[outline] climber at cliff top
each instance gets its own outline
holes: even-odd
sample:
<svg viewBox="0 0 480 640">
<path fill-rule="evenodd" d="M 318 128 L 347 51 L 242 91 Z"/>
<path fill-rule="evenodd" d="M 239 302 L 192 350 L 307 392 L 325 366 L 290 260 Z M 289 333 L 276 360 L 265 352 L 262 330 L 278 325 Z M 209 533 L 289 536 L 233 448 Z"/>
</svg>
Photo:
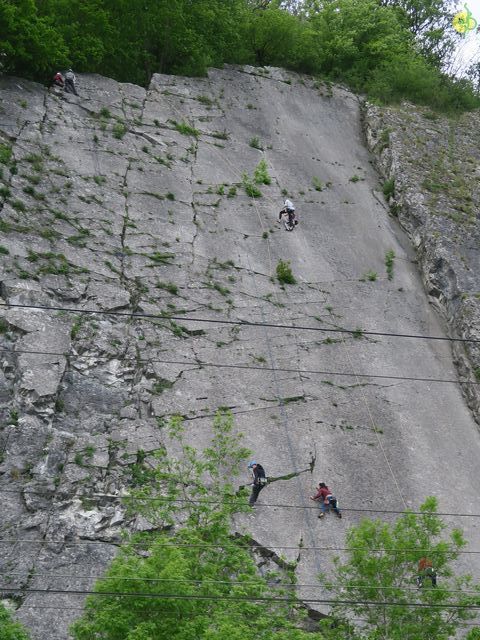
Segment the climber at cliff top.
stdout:
<svg viewBox="0 0 480 640">
<path fill-rule="evenodd" d="M 57 72 L 54 77 L 53 80 L 53 85 L 58 86 L 62 88 L 64 87 L 64 80 L 62 75 L 61 72 Z"/>
<path fill-rule="evenodd" d="M 65 92 L 68 93 L 73 93 L 78 96 L 78 94 L 76 88 L 76 79 L 75 74 L 74 74 L 72 69 L 71 68 L 66 72 L 65 77 Z"/>
</svg>

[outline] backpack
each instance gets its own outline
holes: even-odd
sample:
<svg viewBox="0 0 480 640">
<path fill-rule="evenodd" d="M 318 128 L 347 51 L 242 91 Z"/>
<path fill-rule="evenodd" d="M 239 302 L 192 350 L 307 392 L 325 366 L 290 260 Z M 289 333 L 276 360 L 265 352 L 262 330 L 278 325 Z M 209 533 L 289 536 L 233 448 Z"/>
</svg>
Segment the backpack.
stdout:
<svg viewBox="0 0 480 640">
<path fill-rule="evenodd" d="M 254 483 L 260 486 L 264 486 L 266 485 L 268 481 L 265 472 L 264 468 L 260 465 L 256 466 L 261 468 L 257 470 L 259 471 L 259 473 L 256 477 L 256 482 Z M 260 469 L 262 474 L 263 472 L 263 476 L 260 475 Z"/>
</svg>

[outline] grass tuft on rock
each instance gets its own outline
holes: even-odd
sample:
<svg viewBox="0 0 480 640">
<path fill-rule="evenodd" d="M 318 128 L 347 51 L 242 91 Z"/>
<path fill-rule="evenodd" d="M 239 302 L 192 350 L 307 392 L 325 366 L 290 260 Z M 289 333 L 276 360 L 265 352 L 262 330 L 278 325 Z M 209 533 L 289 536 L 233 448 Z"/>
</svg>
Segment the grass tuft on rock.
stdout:
<svg viewBox="0 0 480 640">
<path fill-rule="evenodd" d="M 291 270 L 290 261 L 286 261 L 280 260 L 277 265 L 276 269 L 276 273 L 278 281 L 282 284 L 295 284 L 296 280 Z"/>
</svg>

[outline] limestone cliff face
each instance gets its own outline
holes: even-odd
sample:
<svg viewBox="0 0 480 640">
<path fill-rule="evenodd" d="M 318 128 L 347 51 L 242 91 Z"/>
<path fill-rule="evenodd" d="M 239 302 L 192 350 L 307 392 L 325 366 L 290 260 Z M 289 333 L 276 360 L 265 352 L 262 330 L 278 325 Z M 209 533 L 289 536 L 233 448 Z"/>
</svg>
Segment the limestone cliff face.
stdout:
<svg viewBox="0 0 480 640">
<path fill-rule="evenodd" d="M 0 193 L 1 370 L 0 475 L 0 589 L 38 640 L 65 640 L 70 622 L 81 612 L 82 598 L 68 593 L 47 594 L 42 589 L 88 590 L 114 555 L 122 531 L 149 527 L 141 518 L 127 517 L 119 497 L 138 481 L 137 465 L 154 463 L 153 452 L 164 444 L 164 423 L 171 414 L 184 414 L 191 443 L 205 444 L 214 410 L 220 406 L 230 406 L 247 445 L 272 476 L 295 474 L 290 480 L 274 482 L 262 493 L 256 513 L 238 520 L 237 526 L 288 560 L 298 558 L 298 583 L 311 584 L 320 570 L 328 570 L 330 557 L 318 547 L 342 546 L 345 527 L 361 518 L 355 508 L 403 509 L 436 494 L 444 511 L 458 511 L 457 495 L 462 495 L 462 510 L 474 510 L 480 489 L 478 430 L 461 395 L 449 343 L 334 331 L 343 328 L 385 333 L 445 335 L 442 321 L 429 306 L 408 243 L 378 195 L 378 177 L 364 143 L 359 101 L 352 93 L 275 69 L 225 68 L 199 80 L 155 75 L 148 90 L 95 76 L 79 77 L 79 97 L 54 95 L 37 84 L 11 78 L 0 79 L 1 188 Z M 428 292 L 435 288 L 462 335 L 475 335 L 474 259 L 478 261 L 477 228 L 470 213 L 455 269 L 447 251 L 453 235 L 434 246 L 425 211 L 407 216 L 399 205 L 399 217 L 419 241 L 424 269 L 429 269 Z M 345 519 L 318 521 L 308 497 L 319 480 L 331 482 L 345 511 Z M 301 225 L 287 234 L 276 220 L 286 193 L 296 204 Z M 272 183 L 258 185 L 262 197 L 250 198 L 248 186 L 260 161 L 265 160 Z M 279 259 L 289 260 L 298 284 L 281 287 L 274 274 Z M 396 178 L 395 198 L 404 198 L 398 164 L 386 162 Z M 386 273 L 385 255 L 394 249 L 393 278 Z M 300 597 L 318 597 L 318 589 L 299 588 Z M 461 275 L 472 279 L 470 289 L 455 280 Z M 478 366 L 473 346 L 465 357 Z M 453 384 L 428 382 L 424 379 L 454 380 Z M 443 490 L 444 485 L 456 486 L 455 496 Z M 304 473 L 314 456 L 314 474 Z M 224 323 L 252 321 L 255 326 Z M 401 135 L 390 132 L 390 145 Z M 467 538 L 474 528 L 466 522 Z"/>
<path fill-rule="evenodd" d="M 455 362 L 459 372 L 465 397 L 476 418 L 480 423 L 480 190 L 479 186 L 480 170 L 480 118 L 478 112 L 466 114 L 456 119 L 448 119 L 426 110 L 406 105 L 401 108 L 378 108 L 368 104 L 365 108 L 365 128 L 368 145 L 375 155 L 378 167 L 386 182 L 385 189 L 389 197 L 392 211 L 408 234 L 416 250 L 423 281 L 429 298 L 447 319 L 451 336 L 471 341 L 454 343 Z"/>
</svg>

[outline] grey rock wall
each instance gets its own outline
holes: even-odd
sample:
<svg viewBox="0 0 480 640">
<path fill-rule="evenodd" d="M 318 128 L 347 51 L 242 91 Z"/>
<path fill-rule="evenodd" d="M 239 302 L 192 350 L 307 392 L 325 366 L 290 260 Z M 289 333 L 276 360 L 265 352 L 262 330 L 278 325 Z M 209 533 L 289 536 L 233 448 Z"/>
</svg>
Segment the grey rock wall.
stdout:
<svg viewBox="0 0 480 640">
<path fill-rule="evenodd" d="M 79 97 L 54 95 L 38 85 L 14 78 L 0 78 L 1 195 L 0 207 L 0 339 L 1 357 L 0 384 L 0 568 L 2 596 L 17 607 L 16 615 L 30 627 L 34 640 L 65 640 L 70 622 L 81 613 L 83 597 L 34 591 L 54 588 L 67 591 L 90 589 L 115 554 L 122 533 L 149 527 L 141 518 L 127 517 L 120 498 L 138 481 L 138 465 L 154 463 L 153 453 L 165 443 L 165 422 L 171 414 L 184 414 L 189 441 L 201 448 L 208 440 L 212 414 L 218 406 L 230 406 L 247 445 L 272 477 L 293 476 L 273 483 L 262 493 L 254 514 L 237 518 L 236 527 L 285 561 L 297 561 L 298 584 L 311 586 L 319 572 L 331 569 L 332 548 L 342 547 L 345 529 L 362 516 L 355 508 L 402 510 L 418 506 L 427 495 L 437 495 L 442 511 L 454 511 L 475 512 L 480 488 L 478 430 L 462 397 L 449 343 L 332 332 L 340 328 L 399 333 L 446 335 L 443 321 L 427 302 L 410 247 L 378 196 L 378 177 L 364 144 L 358 97 L 347 91 L 275 69 L 225 68 L 199 80 L 155 75 L 148 91 L 93 75 L 79 77 Z M 320 479 L 331 483 L 345 511 L 343 519 L 318 520 L 309 496 Z M 253 199 L 245 193 L 243 175 L 252 176 L 261 158 L 267 163 L 272 184 L 260 186 L 262 197 Z M 276 220 L 285 192 L 296 203 L 301 225 L 287 234 Z M 298 284 L 281 287 L 274 275 L 279 259 L 289 260 Z M 437 268 L 430 279 L 446 298 L 439 277 L 451 288 L 457 286 L 449 271 Z M 478 574 L 477 556 L 465 556 L 458 566 Z M 385 253 L 395 250 L 393 280 L 386 276 Z M 318 587 L 299 586 L 301 598 L 320 597 Z M 420 227 L 425 211 L 419 209 L 411 223 L 426 246 Z M 476 539 L 475 519 L 463 521 L 469 539 Z M 224 321 L 255 321 L 267 326 L 222 325 Z M 414 379 L 453 379 L 454 383 L 436 383 Z"/>
<path fill-rule="evenodd" d="M 455 362 L 462 382 L 462 391 L 476 419 L 480 423 L 480 191 L 479 113 L 475 112 L 455 118 L 440 116 L 428 110 L 406 105 L 400 108 L 380 108 L 367 104 L 364 109 L 364 123 L 367 143 L 376 158 L 376 164 L 385 181 L 392 181 L 392 192 L 389 198 L 392 212 L 406 231 L 416 250 L 423 282 L 430 300 L 447 319 L 450 336 L 471 341 L 454 343 Z"/>
</svg>

